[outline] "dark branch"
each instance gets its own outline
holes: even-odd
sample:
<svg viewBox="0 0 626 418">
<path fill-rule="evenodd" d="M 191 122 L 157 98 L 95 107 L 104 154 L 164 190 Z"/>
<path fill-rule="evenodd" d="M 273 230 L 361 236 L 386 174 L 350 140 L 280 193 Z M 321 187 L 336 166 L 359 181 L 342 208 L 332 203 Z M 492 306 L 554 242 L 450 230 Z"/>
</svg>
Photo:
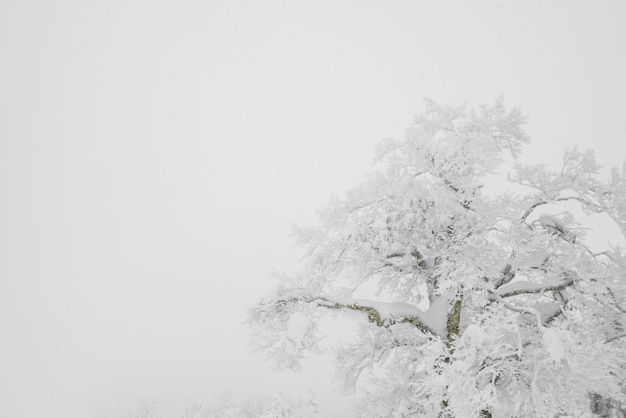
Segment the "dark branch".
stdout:
<svg viewBox="0 0 626 418">
<path fill-rule="evenodd" d="M 626 313 L 626 309 L 619 304 L 618 300 L 613 292 L 611 288 L 607 287 L 607 289 L 613 301 L 614 305 L 620 312 L 625 313 Z"/>
<path fill-rule="evenodd" d="M 626 333 L 621 333 L 623 334 L 619 334 L 607 339 L 606 342 L 609 343 L 616 340 L 621 338 L 626 337 Z"/>
</svg>

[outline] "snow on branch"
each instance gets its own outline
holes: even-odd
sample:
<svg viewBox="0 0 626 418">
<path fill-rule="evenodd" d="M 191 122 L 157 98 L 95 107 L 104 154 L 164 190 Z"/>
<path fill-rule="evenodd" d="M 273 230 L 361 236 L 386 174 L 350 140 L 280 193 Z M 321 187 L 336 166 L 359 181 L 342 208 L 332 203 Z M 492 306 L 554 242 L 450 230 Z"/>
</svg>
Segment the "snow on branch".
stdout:
<svg viewBox="0 0 626 418">
<path fill-rule="evenodd" d="M 562 282 L 553 284 L 539 284 L 526 281 L 517 281 L 506 284 L 497 289 L 494 293 L 503 298 L 515 296 L 523 294 L 531 294 L 542 293 L 550 291 L 561 291 L 572 285 L 574 281 L 572 277 Z"/>
<path fill-rule="evenodd" d="M 524 307 L 516 306 L 504 300 L 501 296 L 494 292 L 490 292 L 494 299 L 499 302 L 504 306 L 512 311 L 524 314 L 528 314 L 532 315 L 537 319 L 537 323 L 540 329 L 543 325 L 544 319 L 542 316 L 541 312 L 537 309 L 533 307 Z"/>
<path fill-rule="evenodd" d="M 585 208 L 590 209 L 597 213 L 604 211 L 603 207 L 582 197 L 576 196 L 571 196 L 567 197 L 563 197 L 551 199 L 541 200 L 534 203 L 525 211 L 521 218 L 521 221 L 524 222 L 535 209 L 540 206 L 558 202 L 572 201 L 572 200 L 580 202 Z"/>
<path fill-rule="evenodd" d="M 387 327 L 402 323 L 408 323 L 419 329 L 422 333 L 434 336 L 441 336 L 434 329 L 427 325 L 428 319 L 428 311 L 424 312 L 412 305 L 407 303 L 395 302 L 383 302 L 367 300 L 324 296 L 315 298 L 310 301 L 318 306 L 334 309 L 345 309 L 366 312 L 369 322 L 381 327 Z"/>
<path fill-rule="evenodd" d="M 273 305 L 280 306 L 291 304 L 306 303 L 313 306 L 331 309 L 343 309 L 363 312 L 367 314 L 368 321 L 380 327 L 389 327 L 398 324 L 407 323 L 412 325 L 425 334 L 435 336 L 443 336 L 442 331 L 436 333 L 437 325 L 436 316 L 432 315 L 432 309 L 425 312 L 410 304 L 401 302 L 384 302 L 361 299 L 357 299 L 338 297 L 323 295 L 316 296 L 306 295 L 300 295 L 285 299 L 274 300 Z"/>
</svg>

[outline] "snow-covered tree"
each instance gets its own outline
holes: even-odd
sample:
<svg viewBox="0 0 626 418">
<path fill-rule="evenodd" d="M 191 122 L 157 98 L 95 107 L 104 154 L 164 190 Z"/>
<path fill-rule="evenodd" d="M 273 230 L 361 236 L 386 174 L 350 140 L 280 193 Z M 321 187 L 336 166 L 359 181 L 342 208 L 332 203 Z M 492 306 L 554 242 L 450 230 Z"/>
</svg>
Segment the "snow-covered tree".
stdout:
<svg viewBox="0 0 626 418">
<path fill-rule="evenodd" d="M 430 101 L 402 138 L 385 140 L 379 148 L 376 172 L 341 199 L 335 198 L 320 215 L 319 226 L 297 229 L 297 236 L 307 255 L 300 273 L 282 278 L 276 290 L 249 311 L 257 345 L 280 367 L 298 369 L 300 359 L 318 350 L 321 337 L 318 324 L 322 315 L 350 314 L 361 318 L 361 331 L 354 342 L 336 349 L 337 367 L 345 388 L 367 388 L 369 396 L 361 397 L 360 416 L 393 417 L 433 416 L 476 417 L 483 416 L 520 417 L 589 416 L 598 400 L 615 405 L 625 402 L 626 362 L 624 323 L 626 308 L 626 258 L 619 248 L 595 250 L 580 219 L 586 216 L 602 216 L 626 234 L 626 177 L 615 169 L 611 181 L 600 182 L 593 152 L 566 151 L 560 171 L 519 163 L 522 146 L 529 141 L 522 127 L 525 119 L 518 109 L 507 111 L 500 99 L 494 105 L 471 109 L 466 106 L 442 106 Z M 490 186 L 499 175 L 512 185 L 498 194 Z M 367 299 L 360 297 L 367 288 L 377 290 Z"/>
</svg>

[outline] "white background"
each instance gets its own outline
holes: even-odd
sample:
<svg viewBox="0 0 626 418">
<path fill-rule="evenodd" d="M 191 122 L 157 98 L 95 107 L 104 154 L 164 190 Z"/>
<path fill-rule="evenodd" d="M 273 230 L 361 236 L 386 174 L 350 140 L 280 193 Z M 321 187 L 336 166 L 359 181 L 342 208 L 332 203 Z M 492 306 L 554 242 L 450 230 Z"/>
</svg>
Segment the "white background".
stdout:
<svg viewBox="0 0 626 418">
<path fill-rule="evenodd" d="M 622 1 L 431 2 L 419 1 L 50 1 L 4 0 L 0 7 L 0 417 L 87 417 L 102 413 L 111 402 L 133 393 L 159 393 L 163 396 L 230 386 L 239 391 L 274 391 L 312 386 L 322 393 L 323 416 L 341 416 L 340 400 L 330 395 L 328 370 L 307 369 L 302 377 L 268 373 L 267 366 L 248 353 L 246 330 L 241 324 L 247 308 L 272 288 L 271 270 L 294 270 L 300 254 L 292 248 L 291 224 L 309 223 L 331 195 L 357 184 L 370 165 L 375 145 L 382 137 L 400 135 L 428 96 L 442 103 L 491 103 L 502 94 L 508 107 L 521 107 L 529 117 L 527 129 L 534 143 L 524 155 L 530 161 L 558 162 L 565 146 L 594 147 L 603 166 L 621 165 L 626 156 L 626 4 Z"/>
</svg>

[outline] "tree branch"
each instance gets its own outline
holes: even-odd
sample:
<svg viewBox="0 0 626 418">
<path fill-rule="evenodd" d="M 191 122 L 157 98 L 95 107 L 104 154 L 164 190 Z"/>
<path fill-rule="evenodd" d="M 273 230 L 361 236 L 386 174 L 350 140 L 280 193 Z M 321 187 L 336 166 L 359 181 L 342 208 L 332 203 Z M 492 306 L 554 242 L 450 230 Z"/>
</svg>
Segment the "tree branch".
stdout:
<svg viewBox="0 0 626 418">
<path fill-rule="evenodd" d="M 410 313 L 406 312 L 398 313 L 389 312 L 385 315 L 381 314 L 380 307 L 375 307 L 375 305 L 383 306 L 387 305 L 389 311 L 393 310 L 394 304 L 392 303 L 335 298 L 327 296 L 314 296 L 304 295 L 299 297 L 295 297 L 275 301 L 275 304 L 280 305 L 292 303 L 303 302 L 313 304 L 316 306 L 331 309 L 344 309 L 365 312 L 369 322 L 381 327 L 387 328 L 396 324 L 407 323 L 412 325 L 425 334 L 440 337 L 432 328 L 425 324 L 416 311 L 419 309 L 410 304 L 403 304 L 404 311 L 410 310 Z"/>
<path fill-rule="evenodd" d="M 460 320 L 462 304 L 463 296 L 461 293 L 453 303 L 452 308 L 448 314 L 446 327 L 447 329 L 447 340 L 449 346 L 456 340 L 459 334 Z"/>
<path fill-rule="evenodd" d="M 502 272 L 502 276 L 501 277 L 495 285 L 495 288 L 498 289 L 502 286 L 507 284 L 508 283 L 515 277 L 516 273 L 516 272 L 512 270 L 512 266 L 509 262 L 504 268 Z"/>
<path fill-rule="evenodd" d="M 626 309 L 620 305 L 614 293 L 610 287 L 607 287 L 607 289 L 614 303 L 614 305 L 620 312 L 625 313 L 626 313 Z"/>
<path fill-rule="evenodd" d="M 368 321 L 380 327 L 387 327 L 402 323 L 408 323 L 419 329 L 422 333 L 437 336 L 439 335 L 423 322 L 421 318 L 416 314 L 408 315 L 396 315 L 390 314 L 386 317 L 382 316 L 379 310 L 362 301 L 353 301 L 346 303 L 342 303 L 326 297 L 318 297 L 310 302 L 318 304 L 317 306 L 333 309 L 345 309 L 366 312 L 368 317 Z M 375 302 L 379 304 L 383 302 Z"/>
<path fill-rule="evenodd" d="M 502 287 L 491 293 L 497 295 L 502 298 L 506 298 L 523 294 L 531 294 L 542 293 L 550 291 L 560 291 L 565 289 L 573 284 L 574 280 L 571 278 L 561 283 L 544 286 L 531 287 L 515 289 L 507 292 L 503 291 Z M 518 286 L 526 284 L 530 285 L 531 283 L 525 281 L 521 281 L 512 283 L 509 287 Z"/>
<path fill-rule="evenodd" d="M 626 337 L 626 333 L 621 333 L 623 334 L 619 334 L 607 339 L 606 342 L 609 343 L 616 340 L 621 338 Z"/>
<path fill-rule="evenodd" d="M 605 209 L 602 206 L 595 204 L 577 196 L 571 196 L 569 197 L 565 197 L 539 201 L 530 206 L 524 213 L 521 218 L 521 220 L 523 223 L 536 207 L 547 204 L 555 202 L 561 202 L 565 201 L 574 200 L 578 201 L 584 205 L 584 206 L 588 206 L 593 208 L 595 212 L 600 213 Z"/>
<path fill-rule="evenodd" d="M 500 296 L 494 292 L 490 292 L 494 298 L 494 299 L 503 304 L 507 308 L 515 312 L 529 314 L 535 316 L 539 327 L 543 327 L 543 321 L 541 317 L 541 313 L 537 310 L 532 308 L 518 307 L 511 304 L 507 302 Z"/>
</svg>

